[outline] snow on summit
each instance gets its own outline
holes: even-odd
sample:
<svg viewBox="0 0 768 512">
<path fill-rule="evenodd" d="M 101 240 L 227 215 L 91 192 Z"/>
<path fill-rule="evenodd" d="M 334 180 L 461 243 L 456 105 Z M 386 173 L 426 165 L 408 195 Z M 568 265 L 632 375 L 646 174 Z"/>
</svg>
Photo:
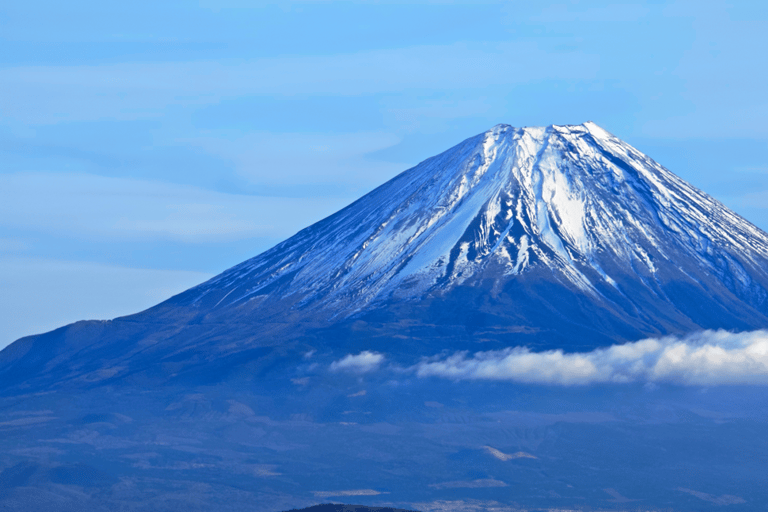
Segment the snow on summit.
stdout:
<svg viewBox="0 0 768 512">
<path fill-rule="evenodd" d="M 767 295 L 764 269 L 768 260 L 768 239 L 764 233 L 706 194 L 694 188 L 645 155 L 593 123 L 519 128 L 501 124 L 411 168 L 337 213 L 308 228 L 270 250 L 235 267 L 194 290 L 196 302 L 212 293 L 218 307 L 233 306 L 275 295 L 296 297 L 295 307 L 318 308 L 345 316 L 395 298 L 405 300 L 443 293 L 457 286 L 477 286 L 482 282 L 504 283 L 532 272 L 588 295 L 617 303 L 611 293 L 635 303 L 639 286 L 645 295 L 671 303 L 681 300 L 668 289 L 669 282 L 707 288 L 706 280 L 713 278 L 734 297 L 764 309 Z"/>
</svg>

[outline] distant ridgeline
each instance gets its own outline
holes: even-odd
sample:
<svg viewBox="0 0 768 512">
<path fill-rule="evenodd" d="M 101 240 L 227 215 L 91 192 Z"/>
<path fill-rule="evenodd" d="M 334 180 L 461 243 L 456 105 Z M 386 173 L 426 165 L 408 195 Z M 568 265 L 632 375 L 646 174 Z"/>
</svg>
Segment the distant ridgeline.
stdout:
<svg viewBox="0 0 768 512">
<path fill-rule="evenodd" d="M 389 507 L 372 507 L 361 505 L 328 504 L 321 504 L 302 509 L 293 509 L 286 512 L 417 512 L 417 511 L 402 509 L 397 509 Z"/>
</svg>

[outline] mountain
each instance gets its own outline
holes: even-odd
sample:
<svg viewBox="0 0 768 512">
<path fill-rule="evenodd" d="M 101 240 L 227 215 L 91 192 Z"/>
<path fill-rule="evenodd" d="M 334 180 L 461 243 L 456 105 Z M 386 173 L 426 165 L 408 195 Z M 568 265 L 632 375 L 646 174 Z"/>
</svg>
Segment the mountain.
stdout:
<svg viewBox="0 0 768 512">
<path fill-rule="evenodd" d="M 497 126 L 411 168 L 340 211 L 257 256 L 144 312 L 108 321 L 84 321 L 16 341 L 0 353 L 0 506 L 5 510 L 154 510 L 281 511 L 341 499 L 377 506 L 426 511 L 617 510 L 765 510 L 768 398 L 761 386 L 699 386 L 657 381 L 568 386 L 421 375 L 414 367 L 453 354 L 509 354 L 510 347 L 609 355 L 594 348 L 710 329 L 742 331 L 768 328 L 768 235 L 594 123 L 540 128 Z M 552 351 L 551 365 L 566 356 Z"/>
<path fill-rule="evenodd" d="M 581 125 L 516 129 L 502 124 L 408 170 L 343 210 L 269 250 L 175 299 L 174 306 L 194 307 L 211 317 L 254 314 L 262 318 L 284 318 L 287 309 L 298 317 L 338 323 L 348 319 L 393 318 L 428 325 L 460 322 L 470 332 L 485 324 L 508 328 L 507 343 L 519 341 L 514 334 L 521 331 L 555 339 L 559 330 L 577 331 L 580 345 L 593 346 L 650 335 L 704 328 L 745 329 L 768 325 L 768 235 L 592 122 Z M 558 339 L 557 346 L 570 346 Z"/>
<path fill-rule="evenodd" d="M 273 248 L 145 312 L 107 322 L 82 323 L 18 342 L 0 354 L 0 376 L 12 381 L 122 378 L 125 374 L 149 373 L 160 380 L 204 372 L 211 379 L 220 379 L 248 363 L 250 372 L 278 364 L 287 354 L 311 351 L 378 350 L 406 360 L 447 350 L 499 349 L 510 345 L 576 351 L 647 337 L 709 329 L 745 330 L 768 327 L 768 235 L 627 144 L 590 122 L 583 125 L 520 129 L 501 124 L 411 168 L 335 214 L 307 228 Z M 165 361 L 174 371 L 156 370 Z"/>
<path fill-rule="evenodd" d="M 305 230 L 267 252 L 229 270 L 187 294 L 182 304 L 199 304 L 209 313 L 288 298 L 292 307 L 328 318 L 346 318 L 396 302 L 417 302 L 433 296 L 444 296 L 461 287 L 482 287 L 496 297 L 506 284 L 546 273 L 548 282 L 584 296 L 603 307 L 632 318 L 628 322 L 647 333 L 664 327 L 680 329 L 718 324 L 745 327 L 752 322 L 763 322 L 768 311 L 765 264 L 768 259 L 768 243 L 766 234 L 645 156 L 592 123 L 582 125 L 516 129 L 502 124 L 408 170 L 342 211 Z M 746 303 L 734 312 L 735 301 Z M 704 299 L 707 305 L 691 305 Z"/>
</svg>

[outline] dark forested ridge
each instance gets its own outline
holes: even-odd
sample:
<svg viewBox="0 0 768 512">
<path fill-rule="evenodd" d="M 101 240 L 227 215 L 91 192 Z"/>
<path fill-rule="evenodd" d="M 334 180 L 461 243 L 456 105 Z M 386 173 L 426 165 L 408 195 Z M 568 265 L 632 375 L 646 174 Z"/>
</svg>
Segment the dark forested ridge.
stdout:
<svg viewBox="0 0 768 512">
<path fill-rule="evenodd" d="M 293 509 L 286 512 L 419 512 L 417 511 L 402 509 L 397 509 L 389 507 L 372 507 L 361 505 L 331 504 L 322 504 L 300 509 Z"/>
</svg>

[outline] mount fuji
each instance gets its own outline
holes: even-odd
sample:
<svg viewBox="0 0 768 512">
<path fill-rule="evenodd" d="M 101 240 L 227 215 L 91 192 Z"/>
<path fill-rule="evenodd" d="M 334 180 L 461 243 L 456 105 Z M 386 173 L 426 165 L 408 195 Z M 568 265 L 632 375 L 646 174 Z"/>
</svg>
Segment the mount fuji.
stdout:
<svg viewBox="0 0 768 512">
<path fill-rule="evenodd" d="M 762 388 L 716 388 L 705 396 L 691 386 L 627 384 L 622 387 L 540 387 L 508 382 L 462 382 L 414 376 L 413 365 L 441 354 L 504 351 L 516 346 L 539 352 L 580 353 L 650 338 L 679 337 L 707 330 L 752 331 L 768 328 L 768 234 L 590 121 L 581 125 L 522 128 L 499 125 L 415 166 L 341 210 L 261 254 L 144 312 L 108 321 L 85 321 L 19 340 L 0 353 L 0 428 L 8 434 L 0 444 L 0 501 L 13 509 L 173 510 L 191 506 L 221 510 L 279 509 L 310 505 L 328 497 L 354 496 L 354 501 L 424 510 L 530 510 L 552 506 L 694 510 L 760 510 L 768 495 L 757 483 L 766 474 L 758 459 L 768 454 L 768 443 L 752 433 L 768 422 Z M 713 453 L 708 460 L 690 446 L 708 442 Z"/>
<path fill-rule="evenodd" d="M 580 125 L 516 129 L 502 124 L 418 165 L 330 217 L 255 258 L 233 268 L 174 301 L 216 317 L 219 311 L 263 311 L 265 305 L 279 303 L 277 316 L 289 310 L 303 316 L 337 322 L 392 308 L 419 308 L 426 301 L 443 305 L 457 318 L 472 323 L 472 311 L 494 316 L 485 323 L 528 329 L 541 337 L 542 330 L 552 331 L 552 317 L 583 334 L 583 345 L 700 328 L 744 329 L 768 325 L 768 235 L 593 123 Z M 580 311 L 557 304 L 577 299 Z M 434 313 L 424 312 L 419 319 L 434 324 Z M 416 320 L 419 315 L 399 312 L 396 317 Z"/>
</svg>

